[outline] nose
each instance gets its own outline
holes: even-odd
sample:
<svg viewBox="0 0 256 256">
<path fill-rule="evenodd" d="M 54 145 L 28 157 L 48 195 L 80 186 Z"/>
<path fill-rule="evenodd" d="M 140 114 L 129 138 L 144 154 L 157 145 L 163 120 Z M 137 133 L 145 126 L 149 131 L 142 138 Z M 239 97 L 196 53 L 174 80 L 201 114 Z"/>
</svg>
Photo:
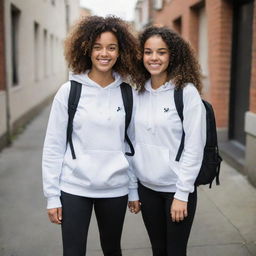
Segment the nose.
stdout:
<svg viewBox="0 0 256 256">
<path fill-rule="evenodd" d="M 107 49 L 106 48 L 102 48 L 101 52 L 101 56 L 106 56 L 107 54 Z"/>
<path fill-rule="evenodd" d="M 156 60 L 157 58 L 157 54 L 158 53 L 154 52 L 152 54 L 152 60 Z"/>
</svg>

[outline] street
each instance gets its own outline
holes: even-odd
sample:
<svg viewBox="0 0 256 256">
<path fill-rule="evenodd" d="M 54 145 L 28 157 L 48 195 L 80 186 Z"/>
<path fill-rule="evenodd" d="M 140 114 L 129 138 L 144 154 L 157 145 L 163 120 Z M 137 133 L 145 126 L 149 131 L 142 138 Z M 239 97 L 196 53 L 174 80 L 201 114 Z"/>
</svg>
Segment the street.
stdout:
<svg viewBox="0 0 256 256">
<path fill-rule="evenodd" d="M 49 106 L 25 128 L 23 133 L 16 138 L 12 146 L 3 150 L 0 155 L 0 256 L 62 256 L 62 251 L 60 227 L 49 222 L 46 212 L 46 202 L 43 196 L 41 176 L 41 155 L 43 142 L 49 111 Z M 199 188 L 197 212 L 189 241 L 188 256 L 251 256 L 256 255 L 256 189 L 250 185 L 245 177 L 223 162 L 221 169 L 221 184 L 210 189 L 206 186 Z M 152 256 L 148 238 L 140 214 L 136 215 L 127 212 L 122 240 L 123 256 Z M 88 239 L 88 256 L 101 256 L 97 225 L 93 216 Z"/>
</svg>

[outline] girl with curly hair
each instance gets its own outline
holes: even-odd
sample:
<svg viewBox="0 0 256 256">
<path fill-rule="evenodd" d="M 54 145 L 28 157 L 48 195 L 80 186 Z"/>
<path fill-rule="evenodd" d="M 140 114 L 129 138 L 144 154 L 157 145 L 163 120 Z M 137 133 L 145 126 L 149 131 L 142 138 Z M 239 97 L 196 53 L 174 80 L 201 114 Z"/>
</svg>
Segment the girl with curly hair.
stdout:
<svg viewBox="0 0 256 256">
<path fill-rule="evenodd" d="M 138 60 L 138 46 L 135 38 L 128 29 L 128 25 L 120 19 L 112 16 L 106 18 L 94 16 L 83 19 L 75 25 L 65 42 L 65 56 L 71 71 L 69 81 L 62 85 L 54 99 L 50 115 L 43 151 L 43 179 L 44 193 L 48 200 L 47 210 L 50 221 L 62 226 L 63 256 L 81 256 L 86 254 L 86 244 L 89 225 L 93 206 L 98 224 L 102 249 L 105 256 L 122 256 L 120 245 L 121 235 L 128 199 L 132 202 L 132 212 L 138 212 L 137 180 L 129 168 L 128 160 L 125 156 L 127 144 L 125 140 L 125 124 L 126 114 L 121 91 L 124 79 L 128 78 L 132 80 L 136 78 L 136 64 Z M 73 121 L 72 143 L 67 139 L 68 109 L 68 102 L 71 85 L 73 81 L 81 85 L 81 94 Z"/>
<path fill-rule="evenodd" d="M 141 62 L 144 85 L 138 95 L 134 120 L 135 124 L 135 138 L 136 142 L 134 160 L 135 173 L 139 181 L 138 191 L 143 219 L 150 239 L 154 256 L 185 256 L 189 236 L 196 208 L 197 198 L 196 190 L 194 183 L 199 172 L 203 156 L 203 151 L 206 139 L 206 112 L 200 97 L 201 87 L 199 66 L 188 43 L 173 31 L 165 27 L 157 27 L 153 26 L 145 29 L 139 37 L 143 58 Z M 174 91 L 179 89 L 183 90 L 183 114 L 184 118 L 182 123 L 175 106 Z M 181 141 L 183 128 L 185 133 L 184 149 L 179 162 L 175 160 Z"/>
</svg>

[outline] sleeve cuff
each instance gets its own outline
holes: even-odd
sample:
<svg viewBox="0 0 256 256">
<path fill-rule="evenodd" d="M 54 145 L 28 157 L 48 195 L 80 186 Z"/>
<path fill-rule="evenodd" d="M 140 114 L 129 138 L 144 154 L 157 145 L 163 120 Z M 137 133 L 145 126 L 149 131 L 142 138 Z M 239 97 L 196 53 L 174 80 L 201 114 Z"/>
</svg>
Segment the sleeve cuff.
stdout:
<svg viewBox="0 0 256 256">
<path fill-rule="evenodd" d="M 59 208 L 62 207 L 61 200 L 60 202 L 60 197 L 58 196 L 54 197 L 51 197 L 47 199 L 47 209 Z"/>
<path fill-rule="evenodd" d="M 178 189 L 177 188 L 176 194 L 175 192 L 174 198 L 182 201 L 188 202 L 188 200 L 189 192 L 182 191 Z"/>
<path fill-rule="evenodd" d="M 137 189 L 129 189 L 128 200 L 129 201 L 135 201 L 139 200 L 138 192 Z"/>
</svg>

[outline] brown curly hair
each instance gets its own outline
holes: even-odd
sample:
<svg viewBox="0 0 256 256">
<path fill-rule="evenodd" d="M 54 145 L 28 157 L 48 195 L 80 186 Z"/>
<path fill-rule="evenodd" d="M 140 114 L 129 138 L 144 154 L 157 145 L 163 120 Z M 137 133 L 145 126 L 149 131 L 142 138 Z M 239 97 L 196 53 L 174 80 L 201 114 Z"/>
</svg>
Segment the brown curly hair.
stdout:
<svg viewBox="0 0 256 256">
<path fill-rule="evenodd" d="M 201 81 L 201 73 L 199 64 L 191 47 L 187 42 L 176 33 L 170 29 L 166 27 L 162 27 L 150 26 L 145 29 L 139 36 L 141 54 L 142 52 L 143 54 L 145 42 L 151 37 L 154 36 L 160 36 L 167 45 L 170 53 L 170 60 L 169 64 L 167 68 L 167 73 L 168 79 L 174 83 L 177 88 L 182 88 L 188 83 L 193 83 L 201 95 L 202 86 Z M 143 81 L 140 80 L 138 83 L 140 84 L 140 88 L 143 92 L 145 83 L 150 77 L 150 73 L 146 69 L 143 64 L 143 60 L 141 57 L 140 65 L 140 69 L 143 75 L 142 79 Z"/>
<path fill-rule="evenodd" d="M 83 73 L 92 67 L 92 63 L 90 57 L 95 40 L 104 32 L 112 32 L 116 37 L 118 41 L 119 51 L 119 56 L 113 68 L 113 70 L 119 73 L 124 78 L 129 77 L 133 81 L 137 81 L 138 71 L 137 66 L 140 58 L 139 53 L 139 44 L 135 37 L 130 30 L 129 25 L 121 19 L 114 16 L 103 17 L 97 16 L 90 16 L 81 19 L 71 30 L 64 43 L 64 54 L 69 67 L 74 73 L 79 74 Z"/>
</svg>

